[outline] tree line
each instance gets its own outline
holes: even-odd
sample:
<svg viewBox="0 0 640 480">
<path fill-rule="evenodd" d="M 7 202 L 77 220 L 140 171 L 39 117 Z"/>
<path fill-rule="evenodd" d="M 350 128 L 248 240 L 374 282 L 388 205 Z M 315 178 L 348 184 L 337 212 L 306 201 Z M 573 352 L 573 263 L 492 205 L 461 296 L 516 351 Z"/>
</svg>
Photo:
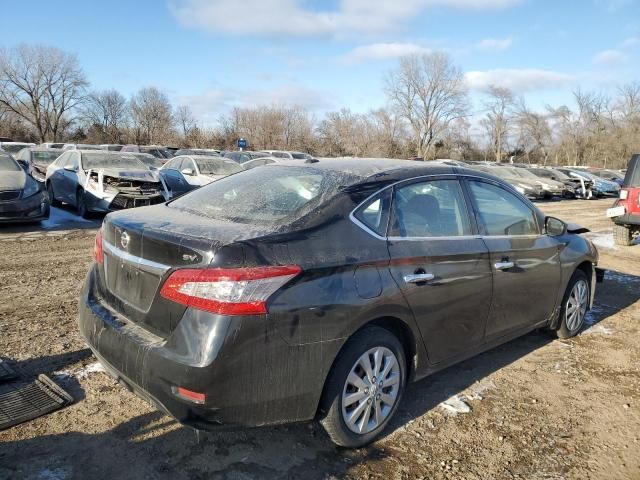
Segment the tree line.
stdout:
<svg viewBox="0 0 640 480">
<path fill-rule="evenodd" d="M 551 165 L 564 164 L 623 167 L 632 153 L 640 152 L 640 81 L 618 86 L 612 94 L 575 89 L 571 105 L 548 106 L 542 111 L 533 110 L 523 98 L 503 86 L 489 85 L 483 93 L 481 110 L 474 111 L 462 71 L 447 54 L 438 52 L 405 56 L 386 74 L 384 85 L 387 105 L 363 114 L 345 108 L 318 116 L 302 107 L 277 105 L 233 108 L 221 113 L 215 126 L 200 125 L 188 105 L 173 105 L 166 93 L 154 86 L 145 87 L 127 98 L 115 89 L 94 92 L 76 56 L 56 48 L 39 45 L 21 45 L 0 50 L 0 136 L 37 142 L 62 141 L 85 143 L 121 143 L 156 144 L 233 149 L 239 136 L 248 138 L 251 149 L 277 149 L 300 150 L 321 156 L 358 156 L 431 159 L 442 158 L 527 162 Z"/>
</svg>

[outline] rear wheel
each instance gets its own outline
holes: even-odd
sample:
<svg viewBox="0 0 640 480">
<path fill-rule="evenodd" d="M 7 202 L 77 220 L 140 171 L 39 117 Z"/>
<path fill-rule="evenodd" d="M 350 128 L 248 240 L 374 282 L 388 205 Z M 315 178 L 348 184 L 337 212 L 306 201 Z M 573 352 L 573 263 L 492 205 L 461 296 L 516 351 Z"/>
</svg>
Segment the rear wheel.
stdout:
<svg viewBox="0 0 640 480">
<path fill-rule="evenodd" d="M 633 240 L 632 235 L 631 229 L 629 227 L 622 225 L 614 225 L 613 229 L 614 233 L 614 240 L 615 244 L 623 246 L 627 246 L 631 245 Z"/>
<path fill-rule="evenodd" d="M 47 185 L 47 191 L 51 206 L 58 206 L 62 203 L 61 202 L 55 199 L 54 193 L 53 186 L 51 182 L 50 181 Z"/>
<path fill-rule="evenodd" d="M 569 338 L 575 336 L 580 330 L 584 323 L 585 316 L 589 306 L 590 296 L 590 290 L 589 281 L 586 274 L 581 270 L 576 270 L 571 278 L 564 296 L 561 307 L 559 328 L 557 329 L 556 334 L 559 338 Z"/>
<path fill-rule="evenodd" d="M 76 206 L 78 213 L 82 218 L 87 219 L 90 217 L 90 213 L 88 209 L 86 204 L 85 195 L 83 190 L 79 189 L 76 194 Z"/>
<path fill-rule="evenodd" d="M 404 350 L 399 340 L 387 330 L 380 327 L 366 327 L 351 338 L 339 356 L 328 378 L 322 405 L 327 415 L 320 421 L 333 442 L 339 446 L 355 448 L 363 446 L 373 441 L 385 428 L 397 409 L 405 387 L 406 375 L 406 362 Z"/>
</svg>

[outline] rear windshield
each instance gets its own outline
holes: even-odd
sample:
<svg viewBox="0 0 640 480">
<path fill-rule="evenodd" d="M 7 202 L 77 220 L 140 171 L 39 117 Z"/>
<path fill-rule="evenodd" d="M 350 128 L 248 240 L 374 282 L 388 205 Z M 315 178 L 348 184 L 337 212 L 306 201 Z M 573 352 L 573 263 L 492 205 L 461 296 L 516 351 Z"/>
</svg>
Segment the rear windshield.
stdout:
<svg viewBox="0 0 640 480">
<path fill-rule="evenodd" d="M 95 152 L 97 153 L 84 153 L 82 156 L 82 165 L 85 170 L 100 168 L 126 168 L 147 169 L 144 163 L 143 163 L 132 155 L 121 154 L 123 155 Z"/>
<path fill-rule="evenodd" d="M 201 174 L 228 175 L 244 170 L 239 164 L 232 160 L 203 159 L 197 158 L 195 159 Z"/>
<path fill-rule="evenodd" d="M 48 165 L 54 161 L 62 152 L 32 151 L 32 159 L 33 163 L 40 165 Z"/>
<path fill-rule="evenodd" d="M 0 154 L 0 171 L 20 171 L 21 169 L 18 163 L 9 156 L 5 154 Z"/>
<path fill-rule="evenodd" d="M 302 167 L 271 166 L 263 168 L 259 167 L 223 178 L 184 196 L 170 203 L 170 207 L 182 209 L 213 218 L 248 224 L 271 225 L 283 224 L 297 219 L 319 205 L 326 199 L 333 197 L 341 187 L 354 182 L 357 178 L 338 172 Z"/>
<path fill-rule="evenodd" d="M 27 147 L 32 146 L 28 144 L 4 144 L 1 146 L 2 150 L 3 150 L 9 153 L 17 153 L 24 148 Z"/>
</svg>

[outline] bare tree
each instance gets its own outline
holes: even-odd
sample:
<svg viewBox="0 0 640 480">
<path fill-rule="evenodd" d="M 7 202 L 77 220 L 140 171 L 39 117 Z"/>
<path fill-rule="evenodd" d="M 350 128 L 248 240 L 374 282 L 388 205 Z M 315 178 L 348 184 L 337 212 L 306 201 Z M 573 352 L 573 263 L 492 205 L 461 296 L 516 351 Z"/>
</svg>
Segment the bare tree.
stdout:
<svg viewBox="0 0 640 480">
<path fill-rule="evenodd" d="M 193 131 L 197 126 L 195 119 L 191 110 L 189 106 L 185 105 L 181 105 L 176 108 L 174 116 L 176 122 L 184 138 L 187 139 Z"/>
<path fill-rule="evenodd" d="M 514 104 L 513 94 L 509 89 L 502 87 L 490 85 L 486 93 L 488 98 L 485 102 L 486 113 L 482 121 L 482 123 L 487 132 L 495 154 L 495 160 L 501 163 L 505 147 L 508 133 L 510 128 L 512 111 Z"/>
<path fill-rule="evenodd" d="M 120 143 L 129 113 L 126 98 L 116 90 L 112 89 L 99 92 L 94 92 L 89 95 L 83 107 L 81 115 L 90 126 L 97 127 L 101 129 L 105 141 L 113 143 Z"/>
<path fill-rule="evenodd" d="M 137 141 L 139 143 L 150 143 L 159 142 L 162 138 L 166 138 L 170 135 L 173 118 L 171 105 L 167 96 L 156 87 L 146 87 L 137 92 L 131 99 L 129 103 Z"/>
<path fill-rule="evenodd" d="M 33 46 L 24 44 L 15 48 L 0 50 L 0 108 L 12 113 L 35 130 L 40 141 L 46 141 L 48 137 L 57 142 L 63 130 L 72 122 L 69 115 L 73 109 L 83 101 L 86 88 L 88 84 L 75 56 L 64 52 L 56 48 L 37 45 Z"/>
<path fill-rule="evenodd" d="M 397 68 L 388 74 L 386 80 L 386 93 L 391 104 L 402 118 L 406 120 L 412 130 L 418 156 L 428 158 L 434 144 L 443 134 L 450 122 L 466 115 L 468 107 L 467 98 L 467 91 L 462 72 L 457 66 L 453 65 L 448 55 L 444 53 L 418 54 L 402 57 Z"/>
</svg>

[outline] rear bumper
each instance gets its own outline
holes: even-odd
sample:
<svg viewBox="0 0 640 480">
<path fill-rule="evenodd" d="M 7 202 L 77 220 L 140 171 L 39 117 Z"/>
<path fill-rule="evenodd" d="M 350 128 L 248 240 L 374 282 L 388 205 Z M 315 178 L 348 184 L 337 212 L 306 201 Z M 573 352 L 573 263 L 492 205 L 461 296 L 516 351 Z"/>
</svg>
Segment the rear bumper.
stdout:
<svg viewBox="0 0 640 480">
<path fill-rule="evenodd" d="M 332 349 L 324 343 L 291 347 L 276 332 L 272 332 L 265 316 L 229 317 L 188 309 L 176 328 L 167 338 L 162 338 L 121 317 L 94 296 L 96 277 L 93 268 L 89 273 L 81 294 L 79 309 L 79 329 L 87 344 L 111 374 L 135 393 L 184 424 L 200 429 L 207 429 L 217 426 L 256 426 L 310 420 L 315 416 L 326 373 L 333 359 L 326 352 Z M 177 397 L 173 392 L 172 387 L 179 387 L 205 394 L 207 400 L 201 405 Z"/>
<path fill-rule="evenodd" d="M 46 194 L 39 193 L 28 198 L 5 202 L 0 202 L 0 222 L 4 223 L 25 222 L 35 222 L 49 218 L 50 209 L 48 200 Z"/>
<path fill-rule="evenodd" d="M 619 225 L 632 226 L 640 226 L 640 214 L 629 213 L 625 213 L 625 214 L 612 218 L 615 224 Z"/>
</svg>

